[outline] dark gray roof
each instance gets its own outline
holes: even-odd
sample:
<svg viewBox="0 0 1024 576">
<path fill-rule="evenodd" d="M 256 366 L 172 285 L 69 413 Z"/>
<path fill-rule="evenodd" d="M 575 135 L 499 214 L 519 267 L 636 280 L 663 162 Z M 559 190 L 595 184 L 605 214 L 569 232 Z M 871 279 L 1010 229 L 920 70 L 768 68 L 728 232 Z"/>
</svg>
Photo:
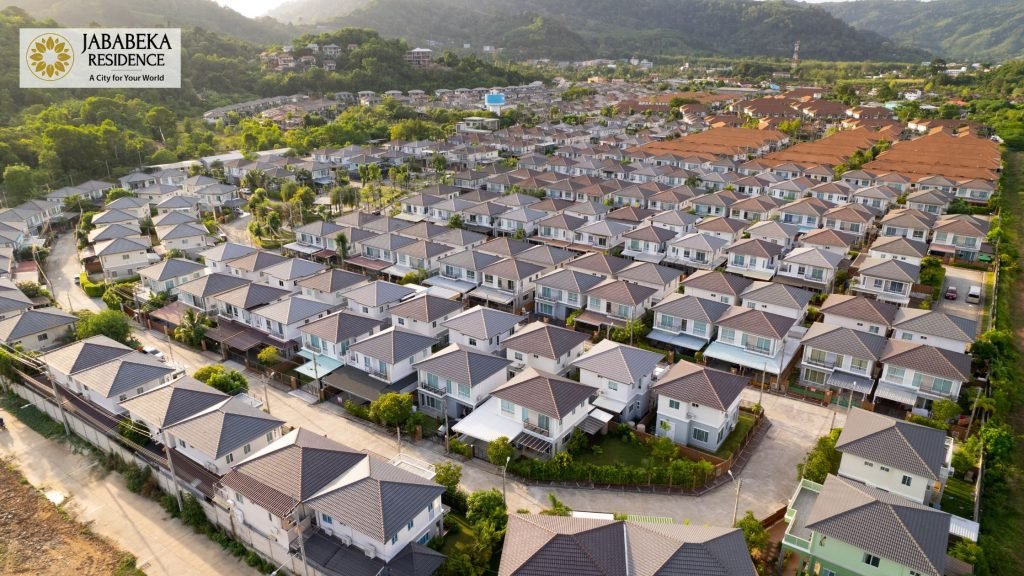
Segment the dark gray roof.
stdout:
<svg viewBox="0 0 1024 576">
<path fill-rule="evenodd" d="M 477 248 L 478 251 L 489 254 L 505 257 L 511 257 L 532 247 L 532 245 L 526 241 L 518 240 L 506 237 L 501 237 L 490 240 Z"/>
<path fill-rule="evenodd" d="M 169 226 L 159 226 L 157 229 L 157 235 L 161 241 L 183 238 L 189 238 L 197 236 L 206 236 L 209 232 L 205 227 L 197 223 L 182 223 Z"/>
<path fill-rule="evenodd" d="M 333 239 L 336 234 L 345 228 L 333 222 L 317 220 L 304 225 L 298 228 L 294 229 L 295 234 L 299 234 L 303 233 L 319 237 L 325 237 Z"/>
<path fill-rule="evenodd" d="M 609 277 L 613 276 L 623 269 L 632 264 L 632 261 L 619 257 L 606 255 L 602 253 L 592 252 L 569 261 L 565 266 L 568 268 L 575 269 L 587 272 L 594 272 Z"/>
<path fill-rule="evenodd" d="M 37 309 L 29 309 L 18 315 L 0 321 L 0 341 L 8 342 L 63 326 L 71 326 L 77 321 L 77 317 L 54 307 L 46 307 Z"/>
<path fill-rule="evenodd" d="M 335 268 L 331 268 L 302 279 L 296 284 L 303 288 L 309 288 L 322 293 L 331 293 L 343 290 L 361 283 L 369 282 L 369 278 L 363 275 Z"/>
<path fill-rule="evenodd" d="M 470 337 L 485 340 L 510 331 L 527 317 L 498 310 L 476 306 L 442 324 L 448 328 Z"/>
<path fill-rule="evenodd" d="M 66 374 L 75 374 L 133 352 L 133 350 L 110 338 L 102 335 L 98 335 L 68 345 L 41 356 L 40 360 L 52 368 Z"/>
<path fill-rule="evenodd" d="M 871 245 L 869 250 L 876 250 L 882 252 L 909 256 L 914 257 L 922 257 L 926 255 L 928 250 L 928 244 L 922 241 L 914 240 L 901 236 L 891 236 L 893 237 L 879 236 Z"/>
<path fill-rule="evenodd" d="M 187 293 L 199 297 L 206 297 L 218 294 L 244 286 L 251 283 L 248 279 L 222 273 L 213 273 L 182 284 L 178 286 L 178 291 Z"/>
<path fill-rule="evenodd" d="M 80 372 L 74 377 L 92 390 L 100 393 L 109 398 L 115 398 L 121 394 L 140 386 L 163 378 L 173 373 L 176 369 L 149 354 L 133 351 L 133 352 Z"/>
<path fill-rule="evenodd" d="M 893 323 L 892 327 L 933 336 L 937 336 L 965 342 L 974 342 L 978 329 L 976 321 L 954 315 L 950 315 L 935 311 L 910 308 L 900 308 Z"/>
<path fill-rule="evenodd" d="M 388 233 L 398 231 L 413 225 L 413 223 L 402 219 L 387 217 L 383 217 L 368 222 L 360 227 L 380 233 Z"/>
<path fill-rule="evenodd" d="M 238 397 L 229 397 L 229 399 L 194 416 L 166 428 L 174 437 L 183 440 L 203 453 L 216 459 L 221 457 L 251 441 L 279 428 L 284 422 L 254 407 Z"/>
<path fill-rule="evenodd" d="M 389 233 L 385 233 L 362 241 L 362 246 L 377 248 L 383 250 L 395 251 L 399 248 L 415 243 L 416 239 Z"/>
<path fill-rule="evenodd" d="M 713 324 L 717 323 L 718 319 L 732 306 L 717 301 L 676 293 L 672 293 L 653 308 L 654 312 L 659 312 L 680 318 Z"/>
<path fill-rule="evenodd" d="M 418 370 L 432 373 L 443 379 L 449 379 L 454 382 L 473 386 L 496 373 L 505 369 L 511 362 L 505 358 L 482 352 L 469 347 L 456 344 L 452 344 L 429 357 L 414 364 L 414 368 Z"/>
<path fill-rule="evenodd" d="M 899 340 L 889 340 L 880 358 L 881 362 L 917 371 L 926 374 L 950 379 L 954 381 L 965 382 L 970 381 L 971 367 L 971 358 L 968 354 L 954 352 L 923 344 Z"/>
<path fill-rule="evenodd" d="M 706 290 L 728 295 L 739 296 L 753 281 L 738 275 L 714 271 L 696 271 L 680 283 L 685 287 Z"/>
<path fill-rule="evenodd" d="M 462 229 L 452 229 L 436 235 L 432 238 L 436 242 L 458 248 L 463 247 L 480 242 L 486 239 L 486 235 L 471 231 Z"/>
<path fill-rule="evenodd" d="M 610 302 L 635 306 L 643 302 L 653 296 L 657 291 L 656 289 L 636 284 L 622 280 L 606 280 L 586 293 L 588 297 L 596 297 Z"/>
<path fill-rule="evenodd" d="M 749 377 L 716 370 L 683 360 L 673 365 L 669 371 L 661 377 L 652 389 L 655 394 L 662 395 L 686 403 L 695 403 L 726 412 L 750 381 Z"/>
<path fill-rule="evenodd" d="M 651 376 L 658 363 L 664 358 L 664 354 L 658 353 L 611 341 L 606 339 L 594 346 L 584 355 L 571 363 L 575 367 L 593 372 L 599 375 L 624 384 L 638 384 L 644 376 Z"/>
<path fill-rule="evenodd" d="M 824 535 L 917 571 L 929 574 L 944 574 L 949 536 L 950 514 L 921 505 L 901 496 L 895 495 L 829 474 L 808 516 L 806 527 L 818 534 Z"/>
<path fill-rule="evenodd" d="M 498 277 L 507 279 L 522 280 L 530 277 L 544 270 L 546 267 L 519 260 L 516 258 L 506 258 L 490 265 L 482 269 L 483 274 L 491 274 Z"/>
<path fill-rule="evenodd" d="M 322 264 L 298 258 L 292 258 L 284 262 L 266 268 L 262 271 L 268 275 L 281 280 L 294 280 L 307 277 L 317 273 L 327 268 Z"/>
<path fill-rule="evenodd" d="M 429 323 L 463 310 L 462 302 L 439 297 L 429 294 L 424 294 L 412 298 L 390 308 L 389 312 L 395 316 L 414 319 L 421 322 Z"/>
<path fill-rule="evenodd" d="M 887 338 L 882 336 L 835 325 L 820 323 L 813 323 L 801 341 L 804 345 L 826 351 L 861 359 L 878 360 L 887 343 Z"/>
<path fill-rule="evenodd" d="M 157 263 L 151 266 L 139 270 L 140 276 L 158 281 L 163 281 L 183 277 L 204 270 L 205 266 L 196 262 L 180 258 L 171 258 Z"/>
<path fill-rule="evenodd" d="M 535 285 L 540 286 L 544 286 L 581 294 L 586 292 L 603 281 L 602 277 L 567 269 L 560 269 L 544 275 L 534 281 Z"/>
<path fill-rule="evenodd" d="M 835 270 L 844 259 L 844 256 L 831 251 L 815 247 L 808 246 L 796 248 L 793 250 L 782 259 L 788 263 L 802 264 Z"/>
<path fill-rule="evenodd" d="M 316 336 L 321 339 L 334 343 L 338 343 L 370 333 L 383 325 L 383 321 L 350 313 L 346 311 L 341 311 L 299 327 L 300 332 Z"/>
<path fill-rule="evenodd" d="M 250 310 L 274 302 L 291 294 L 289 290 L 269 286 L 264 284 L 254 283 L 248 283 L 237 288 L 217 294 L 215 300 L 243 309 Z"/>
<path fill-rule="evenodd" d="M 476 250 L 459 252 L 441 259 L 439 263 L 443 264 L 475 271 L 483 268 L 501 260 L 501 257 L 495 255 L 482 253 Z"/>
<path fill-rule="evenodd" d="M 366 355 L 372 358 L 384 361 L 390 364 L 394 364 L 411 356 L 425 349 L 431 348 L 437 341 L 433 338 L 398 328 L 393 327 L 358 342 L 352 346 L 349 350 Z"/>
<path fill-rule="evenodd" d="M 298 296 L 292 296 L 284 300 L 264 306 L 253 311 L 253 314 L 275 321 L 285 325 L 289 325 L 322 314 L 331 310 L 334 306 L 319 301 Z"/>
<path fill-rule="evenodd" d="M 546 245 L 538 245 L 520 253 L 515 257 L 519 260 L 547 267 L 555 266 L 567 261 L 576 256 L 576 253 L 567 250 Z"/>
<path fill-rule="evenodd" d="M 433 482 L 382 461 L 370 457 L 362 460 L 338 481 L 332 483 L 308 500 L 307 504 L 314 509 L 330 515 L 341 523 L 347 525 L 379 542 L 388 542 L 392 536 L 405 528 L 407 523 L 427 508 L 428 503 L 434 502 L 445 489 Z"/>
<path fill-rule="evenodd" d="M 768 304 L 773 304 L 783 307 L 801 310 L 808 305 L 814 294 L 807 290 L 779 283 L 755 281 L 741 293 L 741 297 L 744 302 L 751 300 Z"/>
<path fill-rule="evenodd" d="M 151 244 L 148 236 L 141 239 L 118 238 L 111 240 L 95 244 L 95 252 L 98 256 L 138 251 L 147 251 Z"/>
<path fill-rule="evenodd" d="M 138 417 L 161 428 L 179 422 L 226 400 L 227 395 L 191 377 L 185 376 L 165 385 L 153 389 L 121 403 L 122 407 L 129 411 L 133 418 Z"/>
<path fill-rule="evenodd" d="M 367 285 L 358 287 L 345 293 L 345 297 L 352 301 L 368 306 L 380 306 L 399 301 L 415 292 L 414 290 L 405 286 L 396 284 L 390 282 L 378 280 Z"/>
<path fill-rule="evenodd" d="M 558 376 L 536 370 L 529 366 L 518 375 L 493 391 L 492 395 L 509 401 L 533 411 L 559 419 L 568 414 L 576 407 L 598 392 L 597 388 Z"/>
<path fill-rule="evenodd" d="M 587 340 L 588 335 L 572 330 L 551 325 L 540 321 L 536 321 L 526 326 L 513 336 L 504 341 L 506 348 L 551 359 L 557 360 Z"/>
<path fill-rule="evenodd" d="M 279 254 L 260 250 L 226 262 L 227 266 L 244 271 L 250 272 L 262 270 L 288 260 L 288 258 Z"/>
<path fill-rule="evenodd" d="M 793 318 L 744 307 L 734 306 L 719 319 L 719 326 L 736 329 L 748 333 L 778 339 L 782 339 L 797 321 Z"/>
<path fill-rule="evenodd" d="M 850 412 L 836 445 L 838 451 L 847 453 L 923 477 L 938 481 L 946 454 L 946 435 L 944 431 L 856 408 Z"/>
<path fill-rule="evenodd" d="M 830 294 L 819 310 L 824 313 L 887 326 L 891 326 L 899 309 L 896 305 L 860 296 L 836 294 Z"/>
<path fill-rule="evenodd" d="M 861 265 L 858 271 L 858 274 L 880 278 L 912 283 L 917 281 L 920 270 L 919 266 L 905 262 L 888 258 L 886 259 L 870 258 L 869 256 Z"/>
</svg>

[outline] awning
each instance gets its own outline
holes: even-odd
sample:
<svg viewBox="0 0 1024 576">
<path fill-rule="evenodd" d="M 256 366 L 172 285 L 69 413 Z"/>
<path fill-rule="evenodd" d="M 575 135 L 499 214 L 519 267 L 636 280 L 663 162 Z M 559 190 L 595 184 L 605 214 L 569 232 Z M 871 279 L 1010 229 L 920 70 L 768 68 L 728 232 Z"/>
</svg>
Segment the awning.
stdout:
<svg viewBox="0 0 1024 576">
<path fill-rule="evenodd" d="M 951 515 L 949 530 L 950 534 L 976 542 L 979 535 L 980 526 L 978 522 L 963 518 L 955 515 Z"/>
<path fill-rule="evenodd" d="M 273 339 L 267 334 L 256 329 L 224 318 L 219 318 L 217 326 L 209 329 L 204 337 L 241 351 L 247 351 L 257 346 L 266 346 L 287 349 L 295 345 L 295 341 L 283 342 Z"/>
<path fill-rule="evenodd" d="M 863 394 L 870 394 L 874 384 L 873 378 L 863 377 L 839 371 L 834 371 L 826 382 L 827 385 L 853 391 Z"/>
<path fill-rule="evenodd" d="M 398 219 L 417 223 L 425 220 L 426 216 L 418 214 L 414 214 L 405 212 L 401 212 L 394 218 Z"/>
<path fill-rule="evenodd" d="M 310 255 L 316 253 L 320 248 L 318 247 L 305 245 L 298 242 L 294 242 L 287 244 L 285 244 L 282 248 L 289 251 L 296 252 L 306 255 Z"/>
<path fill-rule="evenodd" d="M 758 280 L 766 281 L 771 280 L 777 272 L 774 270 L 752 269 L 748 268 L 736 268 L 732 266 L 727 266 L 726 270 L 727 272 Z"/>
<path fill-rule="evenodd" d="M 595 434 L 602 430 L 612 418 L 612 414 L 599 409 L 593 409 L 590 413 L 578 426 L 585 433 L 591 435 Z"/>
<path fill-rule="evenodd" d="M 916 403 L 917 396 L 914 391 L 903 387 L 896 386 L 883 382 L 879 382 L 875 394 L 876 399 L 881 398 L 888 399 L 903 404 L 912 406 Z"/>
<path fill-rule="evenodd" d="M 672 334 L 661 331 L 656 328 L 647 334 L 647 338 L 656 341 L 691 350 L 701 350 L 709 341 L 694 336 L 683 334 Z"/>
<path fill-rule="evenodd" d="M 514 295 L 510 293 L 480 286 L 469 293 L 469 296 L 483 300 L 505 305 L 509 305 L 513 303 L 514 299 Z"/>
<path fill-rule="evenodd" d="M 523 431 L 512 440 L 513 445 L 545 454 L 551 454 L 552 443 L 539 437 Z"/>
<path fill-rule="evenodd" d="M 461 435 L 465 435 L 482 441 L 489 442 L 503 436 L 510 439 L 515 438 L 522 432 L 523 428 L 522 422 L 513 419 L 497 416 L 498 412 L 497 399 L 492 397 L 452 427 L 453 431 Z"/>
<path fill-rule="evenodd" d="M 383 394 L 390 392 L 400 392 L 409 385 L 414 385 L 416 377 L 415 373 L 393 384 L 373 378 L 366 373 L 350 366 L 342 366 L 324 377 L 322 381 L 325 385 L 353 396 L 371 402 L 377 399 Z"/>
<path fill-rule="evenodd" d="M 734 346 L 715 341 L 711 343 L 704 352 L 704 356 L 759 371 L 764 371 L 776 375 L 781 372 L 782 354 L 771 357 L 759 354 Z"/>
<path fill-rule="evenodd" d="M 183 301 L 176 301 L 164 307 L 150 312 L 151 317 L 161 321 L 169 325 L 176 326 L 180 324 L 182 317 L 189 308 Z"/>
<path fill-rule="evenodd" d="M 295 371 L 314 379 L 322 378 L 345 364 L 335 359 L 319 354 L 315 354 L 304 349 L 299 351 L 298 355 L 310 359 L 310 361 L 295 369 Z"/>
<path fill-rule="evenodd" d="M 626 325 L 625 320 L 615 319 L 595 311 L 585 310 L 575 318 L 577 323 L 581 322 L 588 325 L 599 327 L 610 325 L 620 327 Z"/>
<path fill-rule="evenodd" d="M 934 252 L 946 254 L 951 254 L 955 253 L 956 249 L 953 245 L 949 245 L 937 244 L 933 243 L 929 245 L 929 251 Z"/>
<path fill-rule="evenodd" d="M 621 414 L 627 403 L 625 401 L 612 398 L 606 395 L 599 395 L 592 401 L 593 405 L 614 415 Z"/>
<path fill-rule="evenodd" d="M 478 286 L 471 282 L 447 278 L 439 275 L 435 275 L 424 280 L 423 283 L 428 286 L 434 286 L 454 291 L 460 294 L 464 294 L 471 291 Z"/>
<path fill-rule="evenodd" d="M 345 260 L 346 264 L 363 268 L 375 271 L 381 271 L 393 265 L 390 262 L 371 259 L 363 256 L 359 256 Z"/>
<path fill-rule="evenodd" d="M 337 256 L 337 252 L 333 250 L 326 249 L 322 249 L 312 254 L 314 257 L 321 258 L 331 258 Z"/>
<path fill-rule="evenodd" d="M 665 254 L 653 254 L 649 252 L 642 251 L 624 250 L 622 253 L 623 256 L 633 258 L 631 259 L 652 263 L 659 263 L 665 258 Z"/>
</svg>

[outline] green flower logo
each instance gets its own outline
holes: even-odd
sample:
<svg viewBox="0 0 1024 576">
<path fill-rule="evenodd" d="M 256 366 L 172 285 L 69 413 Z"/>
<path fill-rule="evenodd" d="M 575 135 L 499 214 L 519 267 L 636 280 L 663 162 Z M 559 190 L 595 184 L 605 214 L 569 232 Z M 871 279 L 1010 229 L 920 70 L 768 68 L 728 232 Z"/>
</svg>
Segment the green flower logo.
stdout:
<svg viewBox="0 0 1024 576">
<path fill-rule="evenodd" d="M 57 34 L 48 33 L 39 36 L 30 43 L 26 56 L 30 69 L 35 76 L 43 80 L 52 81 L 58 80 L 69 73 L 74 63 L 74 55 L 69 41 L 65 38 Z"/>
</svg>

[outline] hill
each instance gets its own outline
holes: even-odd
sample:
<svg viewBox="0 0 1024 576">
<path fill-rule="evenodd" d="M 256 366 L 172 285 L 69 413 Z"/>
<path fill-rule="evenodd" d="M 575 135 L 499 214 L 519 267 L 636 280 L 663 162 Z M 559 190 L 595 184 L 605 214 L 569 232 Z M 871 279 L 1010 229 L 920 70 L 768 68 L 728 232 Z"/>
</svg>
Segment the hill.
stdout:
<svg viewBox="0 0 1024 576">
<path fill-rule="evenodd" d="M 1024 10 L 1019 0 L 934 0 L 927 2 L 915 0 L 860 0 L 855 2 L 836 2 L 819 5 L 832 14 L 858 29 L 877 33 L 888 38 L 897 38 L 941 56 L 956 59 L 1000 60 L 1024 55 Z"/>
<path fill-rule="evenodd" d="M 98 23 L 108 27 L 162 27 L 201 28 L 217 33 L 261 43 L 285 40 L 297 34 L 296 30 L 272 18 L 250 19 L 211 0 L 0 0 L 0 8 L 11 6 L 20 7 L 33 16 L 42 19 L 51 18 L 68 27 L 78 26 L 83 27 Z"/>
<path fill-rule="evenodd" d="M 297 24 L 308 24 L 336 19 L 349 14 L 355 10 L 368 4 L 372 0 L 334 0 L 322 3 L 317 7 L 319 12 L 308 12 L 309 7 L 306 0 L 288 0 L 271 11 L 271 17 L 281 22 Z"/>
<path fill-rule="evenodd" d="M 821 8 L 779 0 L 636 0 L 626 3 L 619 0 L 517 0 L 514 4 L 503 0 L 370 0 L 366 5 L 330 22 L 329 24 L 373 28 L 385 36 L 398 36 L 418 45 L 433 41 L 432 46 L 452 47 L 494 45 L 514 57 L 546 57 L 569 60 L 579 54 L 614 57 L 691 54 L 698 55 L 791 57 L 794 42 L 801 41 L 801 55 L 810 59 L 843 60 L 911 60 L 928 59 L 922 51 L 904 48 L 874 33 L 855 30 Z M 305 14 L 330 14 L 334 0 L 292 0 L 290 10 L 299 10 Z M 572 34 L 578 34 L 582 44 L 578 44 Z"/>
</svg>

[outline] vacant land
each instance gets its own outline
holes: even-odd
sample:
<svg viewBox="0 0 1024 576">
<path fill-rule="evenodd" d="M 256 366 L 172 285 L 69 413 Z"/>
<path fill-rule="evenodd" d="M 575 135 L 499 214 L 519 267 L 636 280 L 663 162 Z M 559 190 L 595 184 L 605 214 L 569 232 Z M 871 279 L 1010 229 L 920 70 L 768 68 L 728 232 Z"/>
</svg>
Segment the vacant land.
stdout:
<svg viewBox="0 0 1024 576">
<path fill-rule="evenodd" d="M 50 575 L 101 576 L 142 574 L 134 569 L 134 558 L 118 550 L 103 538 L 91 533 L 87 527 L 69 518 L 28 483 L 9 462 L 0 463 L 0 575 Z"/>
</svg>

